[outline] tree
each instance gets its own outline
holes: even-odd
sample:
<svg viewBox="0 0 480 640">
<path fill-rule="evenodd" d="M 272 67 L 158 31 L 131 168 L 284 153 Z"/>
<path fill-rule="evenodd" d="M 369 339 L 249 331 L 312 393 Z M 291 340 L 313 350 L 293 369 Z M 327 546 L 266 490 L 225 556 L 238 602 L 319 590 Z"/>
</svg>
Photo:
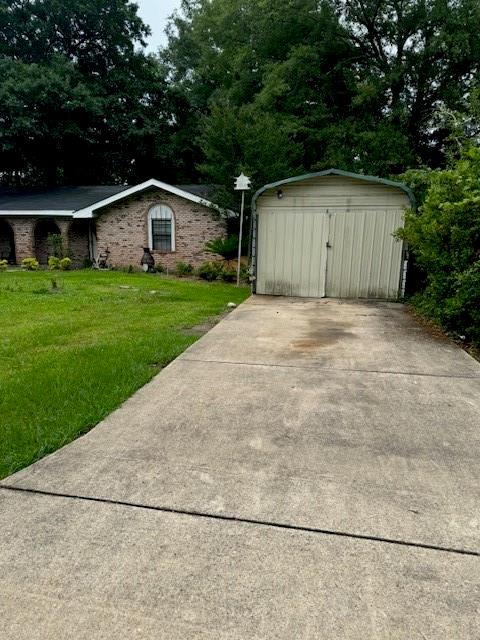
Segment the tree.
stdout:
<svg viewBox="0 0 480 640">
<path fill-rule="evenodd" d="M 464 110 L 480 61 L 480 35 L 476 26 L 480 18 L 480 6 L 476 0 L 302 0 L 184 0 L 181 13 L 172 20 L 168 46 L 162 56 L 171 84 L 183 98 L 183 122 L 188 126 L 188 138 L 197 142 L 189 151 L 204 176 L 211 175 L 213 166 L 218 164 L 224 128 L 219 127 L 215 142 L 215 126 L 230 113 L 233 129 L 249 129 L 252 122 L 271 121 L 283 138 L 281 158 L 288 158 L 278 169 L 275 179 L 303 170 L 322 169 L 332 165 L 351 170 L 384 175 L 397 174 L 420 163 L 435 167 L 444 164 L 447 131 L 437 117 L 438 109 Z M 225 168 L 247 164 L 244 145 L 232 144 L 230 134 L 222 155 Z M 262 175 L 263 154 L 261 150 L 250 171 L 255 175 Z"/>
<path fill-rule="evenodd" d="M 75 158 L 80 162 L 85 161 L 91 146 L 98 141 L 97 122 L 103 112 L 103 99 L 93 93 L 91 87 L 83 81 L 81 75 L 70 62 L 57 56 L 48 65 L 11 60 L 6 58 L 0 59 L 0 174 L 22 182 L 56 183 L 58 178 L 59 166 L 68 175 L 68 168 Z"/>
<path fill-rule="evenodd" d="M 444 162 L 443 147 L 448 130 L 436 127 L 435 114 L 439 108 L 462 109 L 474 83 L 480 60 L 480 36 L 476 26 L 480 18 L 480 4 L 475 0 L 335 0 L 337 11 L 342 15 L 348 40 L 355 46 L 358 54 L 355 65 L 359 80 L 358 104 L 364 108 L 377 108 L 377 117 L 389 122 L 406 135 L 414 155 L 422 162 L 436 166 Z"/>
<path fill-rule="evenodd" d="M 154 58 L 140 51 L 148 29 L 138 16 L 136 6 L 127 0 L 0 0 L 0 177 L 5 182 L 36 183 L 42 184 L 135 181 L 158 174 L 165 178 L 164 170 L 170 168 L 168 142 L 171 117 L 170 104 L 163 70 Z"/>
</svg>

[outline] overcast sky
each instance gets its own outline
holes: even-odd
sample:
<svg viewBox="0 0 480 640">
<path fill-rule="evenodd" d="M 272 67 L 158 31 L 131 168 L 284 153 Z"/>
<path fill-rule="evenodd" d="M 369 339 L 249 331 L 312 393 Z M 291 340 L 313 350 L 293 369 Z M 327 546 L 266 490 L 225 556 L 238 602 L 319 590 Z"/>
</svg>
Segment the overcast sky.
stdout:
<svg viewBox="0 0 480 640">
<path fill-rule="evenodd" d="M 152 31 L 152 35 L 147 46 L 149 51 L 156 51 L 160 45 L 166 42 L 164 31 L 167 23 L 167 19 L 180 5 L 180 0 L 135 0 L 139 7 L 139 13 L 145 23 L 149 25 Z"/>
</svg>

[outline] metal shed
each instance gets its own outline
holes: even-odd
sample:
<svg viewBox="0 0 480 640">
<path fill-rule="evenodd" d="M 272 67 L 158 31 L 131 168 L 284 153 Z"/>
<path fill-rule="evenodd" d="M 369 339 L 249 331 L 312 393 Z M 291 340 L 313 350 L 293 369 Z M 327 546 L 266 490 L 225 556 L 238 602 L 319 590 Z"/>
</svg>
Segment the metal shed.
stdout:
<svg viewBox="0 0 480 640">
<path fill-rule="evenodd" d="M 264 186 L 253 197 L 252 211 L 253 215 L 252 260 L 255 279 L 254 289 L 257 294 L 317 297 L 396 299 L 401 295 L 404 282 L 404 248 L 402 242 L 393 237 L 393 232 L 403 225 L 404 209 L 415 206 L 414 195 L 405 185 L 380 178 L 331 169 L 326 171 L 294 177 Z"/>
</svg>

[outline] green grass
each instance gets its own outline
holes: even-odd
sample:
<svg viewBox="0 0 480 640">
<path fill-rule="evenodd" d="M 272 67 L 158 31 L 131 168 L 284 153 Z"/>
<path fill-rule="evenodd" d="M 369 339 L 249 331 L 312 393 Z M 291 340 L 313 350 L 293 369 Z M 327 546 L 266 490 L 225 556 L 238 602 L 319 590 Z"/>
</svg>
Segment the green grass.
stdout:
<svg viewBox="0 0 480 640">
<path fill-rule="evenodd" d="M 195 341 L 199 337 L 188 333 L 188 328 L 209 320 L 222 312 L 229 301 L 240 303 L 249 295 L 248 289 L 225 284 L 173 279 L 156 275 L 79 271 L 54 274 L 46 272 L 0 272 L 0 479 L 62 446 L 93 427 Z M 58 282 L 58 289 L 52 289 L 52 277 Z"/>
</svg>

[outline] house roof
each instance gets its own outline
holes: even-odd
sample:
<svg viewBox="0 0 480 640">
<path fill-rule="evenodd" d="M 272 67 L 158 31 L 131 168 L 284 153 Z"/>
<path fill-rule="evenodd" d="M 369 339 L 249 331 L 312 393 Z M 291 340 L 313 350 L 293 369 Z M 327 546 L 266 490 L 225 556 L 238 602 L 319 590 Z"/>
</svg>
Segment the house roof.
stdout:
<svg viewBox="0 0 480 640">
<path fill-rule="evenodd" d="M 21 188 L 0 186 L 0 213 L 4 215 L 61 215 L 86 218 L 91 218 L 98 209 L 129 196 L 150 188 L 160 188 L 186 199 L 218 210 L 220 208 L 208 200 L 215 188 L 210 185 L 184 185 L 174 186 L 153 179 L 137 185 L 67 186 L 50 188 L 34 187 L 25 187 Z"/>
<path fill-rule="evenodd" d="M 252 201 L 252 209 L 255 210 L 257 199 L 267 190 L 291 183 L 303 181 L 311 178 L 322 177 L 331 175 L 356 179 L 372 183 L 385 185 L 398 188 L 404 191 L 409 199 L 413 210 L 416 206 L 415 198 L 413 192 L 403 183 L 368 175 L 358 174 L 337 169 L 332 168 L 327 170 L 298 176 L 289 178 L 265 185 L 254 194 Z"/>
<path fill-rule="evenodd" d="M 67 186 L 51 188 L 22 188 L 0 187 L 0 210 L 23 211 L 37 211 L 48 210 L 52 212 L 59 211 L 73 211 L 83 208 L 112 195 L 117 194 L 129 187 L 126 186 Z"/>
</svg>

